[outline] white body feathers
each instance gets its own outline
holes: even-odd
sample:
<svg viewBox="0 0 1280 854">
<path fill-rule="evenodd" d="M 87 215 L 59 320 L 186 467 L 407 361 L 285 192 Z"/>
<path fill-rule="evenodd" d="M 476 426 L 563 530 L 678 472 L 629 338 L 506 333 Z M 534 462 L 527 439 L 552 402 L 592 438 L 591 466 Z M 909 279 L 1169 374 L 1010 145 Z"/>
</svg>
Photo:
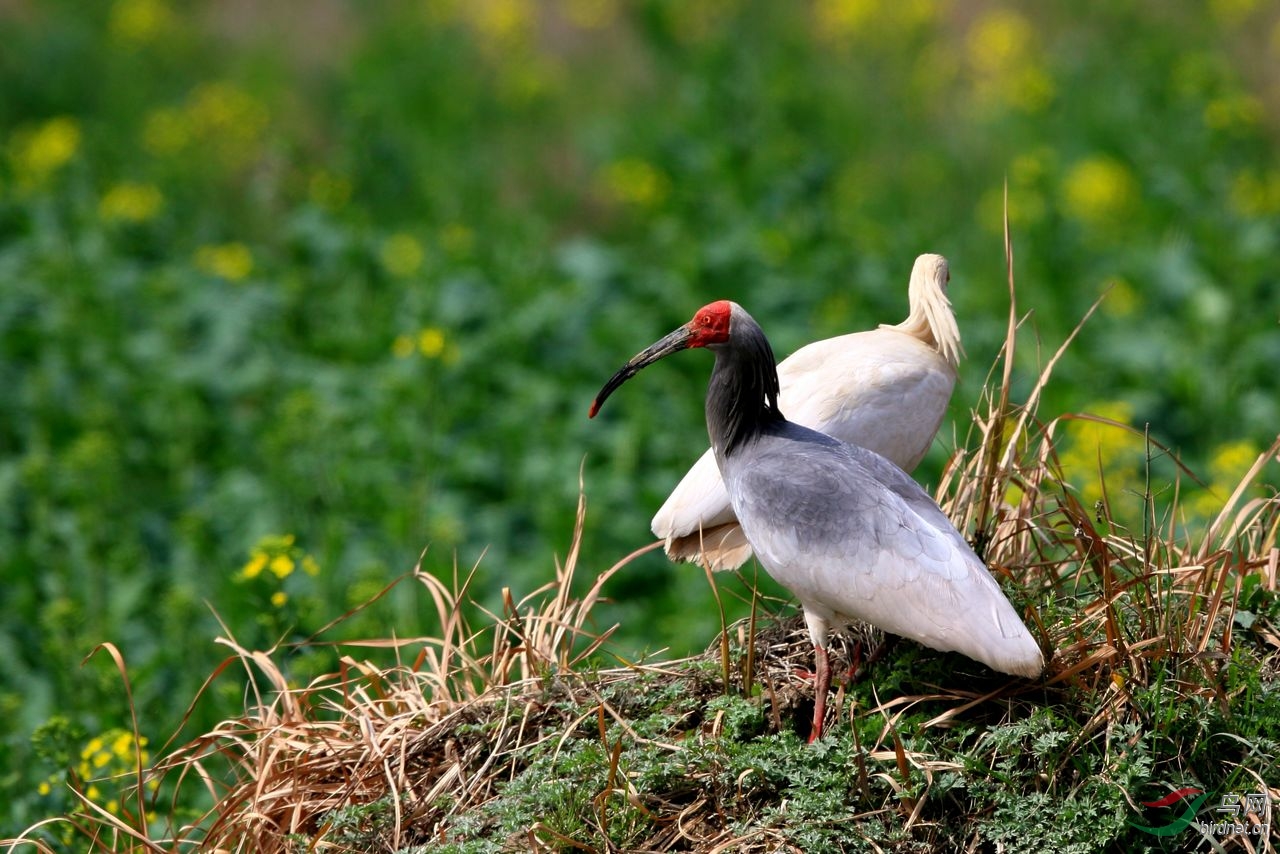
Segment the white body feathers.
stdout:
<svg viewBox="0 0 1280 854">
<path fill-rule="evenodd" d="M 933 500 L 910 477 L 883 457 L 789 423 L 781 429 L 767 431 L 742 455 L 732 455 L 722 461 L 735 513 L 769 575 L 795 595 L 802 606 L 814 645 L 825 648 L 829 631 L 856 619 L 938 650 L 959 652 L 1004 673 L 1036 678 L 1045 667 L 1042 652 L 992 576 Z"/>
<path fill-rule="evenodd" d="M 960 348 L 959 335 L 945 290 L 949 275 L 946 259 L 936 255 L 921 255 L 914 265 L 910 285 L 910 315 L 904 323 L 815 342 L 803 347 L 777 366 L 780 383 L 779 408 L 788 420 L 880 454 L 907 471 L 913 470 L 928 450 L 944 416 L 955 385 Z M 742 532 L 710 448 L 682 480 L 652 520 L 652 531 L 665 542 L 667 554 L 674 560 L 690 560 L 717 570 L 735 569 L 751 557 L 751 548 Z"/>
</svg>

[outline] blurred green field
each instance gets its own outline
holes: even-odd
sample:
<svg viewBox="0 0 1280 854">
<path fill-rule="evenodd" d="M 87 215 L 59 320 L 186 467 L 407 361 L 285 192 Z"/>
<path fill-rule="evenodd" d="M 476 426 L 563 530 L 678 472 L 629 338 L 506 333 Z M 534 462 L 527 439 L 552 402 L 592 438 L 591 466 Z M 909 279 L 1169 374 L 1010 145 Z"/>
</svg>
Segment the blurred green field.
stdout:
<svg viewBox="0 0 1280 854">
<path fill-rule="evenodd" d="M 1280 8 L 1257 1 L 992 4 L 937 0 L 820 0 L 790 5 L 754 0 L 425 0 L 379 4 L 22 0 L 0 4 L 0 666 L 0 801 L 10 805 L 0 836 L 66 807 L 63 768 L 111 752 L 90 740 L 131 724 L 119 673 L 95 645 L 111 641 L 125 657 L 143 732 L 156 744 L 173 735 L 203 681 L 229 652 L 213 639 L 228 632 L 253 649 L 310 635 L 409 571 L 418 559 L 441 578 L 476 568 L 472 595 L 497 611 L 503 586 L 520 596 L 548 581 L 569 544 L 582 469 L 588 505 L 583 563 L 597 571 L 649 541 L 648 517 L 705 445 L 701 398 L 710 360 L 674 360 L 635 382 L 597 423 L 585 419 L 593 392 L 625 359 L 713 298 L 735 298 L 763 322 L 780 356 L 813 339 L 903 319 L 910 264 L 922 251 L 946 254 L 967 357 L 948 423 L 918 477 L 935 483 L 1002 343 L 1008 310 L 1000 220 L 1006 179 L 1021 309 L 1032 311 L 1017 377 L 1022 390 L 1102 292 L 1111 292 L 1056 370 L 1041 412 L 1092 411 L 1151 430 L 1213 488 L 1184 501 L 1209 518 L 1280 425 Z M 610 584 L 617 653 L 702 649 L 720 623 L 704 574 L 656 554 Z M 1142 481 L 1143 443 L 1082 429 L 1067 465 L 1085 498 L 1097 497 L 1100 466 L 1118 507 Z M 425 594 L 405 583 L 335 632 L 337 637 L 410 637 L 439 630 Z M 244 708 L 243 685 L 229 672 L 196 705 L 190 732 Z M 312 651 L 294 662 L 299 683 L 335 664 Z M 1160 460 L 1156 487 L 1172 480 L 1174 465 Z"/>
</svg>

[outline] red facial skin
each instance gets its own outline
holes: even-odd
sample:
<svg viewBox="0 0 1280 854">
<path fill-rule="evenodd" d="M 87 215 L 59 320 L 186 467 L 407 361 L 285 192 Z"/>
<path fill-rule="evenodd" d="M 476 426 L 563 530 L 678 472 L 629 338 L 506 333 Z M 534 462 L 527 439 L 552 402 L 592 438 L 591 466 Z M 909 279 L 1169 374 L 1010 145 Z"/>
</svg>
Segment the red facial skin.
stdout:
<svg viewBox="0 0 1280 854">
<path fill-rule="evenodd" d="M 725 299 L 703 306 L 686 326 L 690 334 L 689 347 L 702 347 L 726 341 L 729 337 L 732 304 Z"/>
</svg>

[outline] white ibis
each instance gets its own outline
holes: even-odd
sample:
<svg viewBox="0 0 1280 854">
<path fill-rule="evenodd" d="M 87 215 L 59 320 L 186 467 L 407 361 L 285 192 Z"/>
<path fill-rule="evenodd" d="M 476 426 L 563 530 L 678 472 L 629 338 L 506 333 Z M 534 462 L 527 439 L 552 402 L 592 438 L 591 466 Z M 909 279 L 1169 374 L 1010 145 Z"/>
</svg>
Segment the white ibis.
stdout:
<svg viewBox="0 0 1280 854">
<path fill-rule="evenodd" d="M 941 423 L 954 388 L 960 352 L 960 335 L 945 291 L 950 274 L 945 257 L 927 253 L 916 258 L 909 284 L 910 316 L 902 323 L 810 343 L 778 365 L 779 405 L 795 423 L 879 453 L 910 473 L 928 450 Z M 651 521 L 654 535 L 663 540 L 670 559 L 696 562 L 715 570 L 734 570 L 751 557 L 751 548 L 734 514 L 712 451 L 708 449 L 681 481 Z"/>
<path fill-rule="evenodd" d="M 1041 649 L 986 568 L 931 497 L 909 476 L 881 455 L 785 420 L 778 406 L 779 380 L 771 347 L 757 323 L 736 302 L 718 301 L 699 309 L 694 318 L 635 356 L 604 385 L 589 410 L 593 418 L 609 394 L 647 365 L 682 349 L 706 347 L 716 354 L 706 402 L 706 418 L 713 451 L 735 515 L 750 546 L 768 573 L 799 599 L 815 650 L 815 707 L 810 742 L 821 736 L 831 675 L 826 647 L 829 630 L 856 618 L 941 651 L 958 651 L 1001 672 L 1035 678 L 1044 670 Z"/>
</svg>

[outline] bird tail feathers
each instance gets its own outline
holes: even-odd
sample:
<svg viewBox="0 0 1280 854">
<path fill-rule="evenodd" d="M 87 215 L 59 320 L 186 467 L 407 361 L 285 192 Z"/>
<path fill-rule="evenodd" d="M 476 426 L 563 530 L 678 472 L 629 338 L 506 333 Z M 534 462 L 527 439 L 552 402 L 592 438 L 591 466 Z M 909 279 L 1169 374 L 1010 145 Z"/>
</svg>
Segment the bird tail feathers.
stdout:
<svg viewBox="0 0 1280 854">
<path fill-rule="evenodd" d="M 725 571 L 740 568 L 752 555 L 752 549 L 740 526 L 734 522 L 680 536 L 668 537 L 664 549 L 671 560 L 698 564 L 714 571 Z"/>
</svg>

